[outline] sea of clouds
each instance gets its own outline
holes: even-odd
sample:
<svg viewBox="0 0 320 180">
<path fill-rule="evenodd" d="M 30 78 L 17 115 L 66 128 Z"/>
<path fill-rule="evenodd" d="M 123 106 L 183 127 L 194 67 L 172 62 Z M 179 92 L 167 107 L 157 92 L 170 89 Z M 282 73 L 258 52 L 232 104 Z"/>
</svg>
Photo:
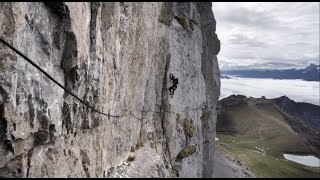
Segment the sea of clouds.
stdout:
<svg viewBox="0 0 320 180">
<path fill-rule="evenodd" d="M 320 105 L 320 83 L 315 81 L 293 80 L 264 79 L 262 78 L 246 78 L 232 77 L 232 79 L 221 79 L 221 92 L 220 99 L 227 97 L 233 94 L 240 95 L 244 95 L 248 97 L 259 97 L 264 96 L 269 99 L 270 98 L 277 98 L 284 95 L 288 97 L 296 102 L 304 102 L 311 103 L 316 105 Z"/>
</svg>

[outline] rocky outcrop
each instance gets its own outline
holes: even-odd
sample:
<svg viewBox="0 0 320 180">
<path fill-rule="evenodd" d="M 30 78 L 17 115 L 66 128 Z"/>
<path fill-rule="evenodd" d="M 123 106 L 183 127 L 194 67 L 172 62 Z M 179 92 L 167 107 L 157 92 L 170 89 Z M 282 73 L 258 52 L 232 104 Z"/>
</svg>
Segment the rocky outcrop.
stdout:
<svg viewBox="0 0 320 180">
<path fill-rule="evenodd" d="M 213 162 L 216 115 L 216 106 L 220 92 L 220 75 L 216 56 L 220 49 L 220 43 L 215 32 L 215 22 L 211 3 L 172 3 L 94 2 L 90 3 L 60 2 L 53 3 L 31 2 L 0 2 L 0 34 L 3 38 L 30 58 L 69 90 L 86 103 L 109 116 L 97 113 L 80 102 L 51 81 L 34 67 L 1 43 L 0 44 L 0 176 L 7 177 L 117 177 L 117 170 L 122 168 L 120 177 L 213 177 Z M 184 16 L 193 22 L 192 28 L 184 28 L 173 16 Z M 169 94 L 169 88 L 172 84 L 170 73 L 180 80 L 172 98 Z M 190 146 L 194 147 L 188 156 L 178 156 L 181 151 Z M 186 134 L 186 127 L 192 127 L 193 132 L 191 136 Z M 186 120 L 193 126 L 183 126 Z M 143 148 L 136 148 L 141 146 L 143 141 Z"/>
<path fill-rule="evenodd" d="M 320 106 L 318 106 L 313 104 L 301 102 L 296 102 L 292 100 L 285 96 L 280 96 L 282 97 L 277 98 L 274 100 L 276 104 L 277 104 L 279 108 L 295 116 L 299 117 L 303 119 L 313 128 L 320 132 Z"/>
<path fill-rule="evenodd" d="M 219 100 L 217 108 L 218 115 L 219 114 L 226 111 L 235 106 L 246 103 L 248 100 L 248 98 L 246 96 L 242 95 L 237 95 L 233 94 L 228 97 L 224 98 L 220 100 Z"/>
</svg>

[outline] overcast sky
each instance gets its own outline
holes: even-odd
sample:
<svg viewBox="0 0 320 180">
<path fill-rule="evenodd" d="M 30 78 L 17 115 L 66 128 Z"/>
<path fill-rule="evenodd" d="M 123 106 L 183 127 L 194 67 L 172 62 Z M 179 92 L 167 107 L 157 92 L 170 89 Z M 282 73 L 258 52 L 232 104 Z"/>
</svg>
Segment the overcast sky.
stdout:
<svg viewBox="0 0 320 180">
<path fill-rule="evenodd" d="M 319 2 L 213 2 L 213 10 L 217 23 L 216 32 L 221 42 L 221 50 L 218 56 L 219 66 L 221 70 L 232 69 L 255 69 L 268 68 L 268 69 L 302 68 L 312 63 L 319 64 Z"/>
</svg>

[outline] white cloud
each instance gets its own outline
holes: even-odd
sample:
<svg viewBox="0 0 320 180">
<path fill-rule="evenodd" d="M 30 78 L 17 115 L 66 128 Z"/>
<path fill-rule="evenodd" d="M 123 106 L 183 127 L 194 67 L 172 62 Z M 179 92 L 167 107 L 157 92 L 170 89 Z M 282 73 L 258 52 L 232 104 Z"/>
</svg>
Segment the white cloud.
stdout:
<svg viewBox="0 0 320 180">
<path fill-rule="evenodd" d="M 271 58 L 273 62 L 288 64 L 292 65 L 289 67 L 306 67 L 311 62 L 319 64 L 319 2 L 228 2 L 214 2 L 212 7 L 215 17 L 217 23 L 216 32 L 221 42 L 221 50 L 218 56 L 219 64 L 221 69 L 232 68 L 237 68 L 240 66 L 253 68 L 257 65 L 261 67 L 265 66 L 271 68 L 286 68 L 286 66 L 267 66 Z"/>
<path fill-rule="evenodd" d="M 250 78 L 243 78 L 233 77 L 233 79 L 221 79 L 221 92 L 220 99 L 227 97 L 233 94 L 236 94 L 254 97 L 259 97 L 264 96 L 267 98 L 277 98 L 284 95 L 297 102 L 304 102 L 311 103 L 316 105 L 320 105 L 320 99 L 319 90 L 320 86 L 319 82 L 312 82 L 301 80 L 282 80 L 272 79 Z"/>
<path fill-rule="evenodd" d="M 240 46 L 251 47 L 266 47 L 265 43 L 263 42 L 261 42 L 253 38 L 251 38 L 247 36 L 239 34 L 237 34 L 233 35 L 229 40 L 229 42 L 231 45 L 235 44 Z"/>
</svg>

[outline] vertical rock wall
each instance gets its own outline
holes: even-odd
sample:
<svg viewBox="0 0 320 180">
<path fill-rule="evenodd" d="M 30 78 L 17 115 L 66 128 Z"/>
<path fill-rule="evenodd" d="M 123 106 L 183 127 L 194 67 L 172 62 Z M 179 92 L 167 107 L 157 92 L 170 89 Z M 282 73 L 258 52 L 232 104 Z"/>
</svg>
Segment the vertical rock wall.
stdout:
<svg viewBox="0 0 320 180">
<path fill-rule="evenodd" d="M 215 33 L 215 21 L 211 8 L 211 3 L 136 3 L 94 2 L 90 3 L 60 2 L 52 3 L 32 2 L 0 2 L 0 35 L 6 40 L 30 58 L 58 81 L 83 100 L 100 111 L 108 113 L 114 116 L 105 116 L 91 110 L 55 84 L 25 60 L 1 43 L 0 48 L 0 176 L 9 177 L 112 177 L 115 168 L 122 164 L 133 153 L 136 159 L 124 174 L 129 177 L 213 177 L 213 168 L 214 136 L 216 120 L 215 110 L 220 91 L 219 72 L 216 55 L 220 49 L 220 43 Z M 180 80 L 172 98 L 167 89 L 173 85 L 169 77 L 171 73 Z M 185 28 L 174 16 L 184 16 L 197 22 Z M 143 148 L 135 148 L 138 142 L 143 142 Z M 145 165 L 155 168 L 144 172 Z M 150 162 L 151 154 L 159 159 Z"/>
</svg>

